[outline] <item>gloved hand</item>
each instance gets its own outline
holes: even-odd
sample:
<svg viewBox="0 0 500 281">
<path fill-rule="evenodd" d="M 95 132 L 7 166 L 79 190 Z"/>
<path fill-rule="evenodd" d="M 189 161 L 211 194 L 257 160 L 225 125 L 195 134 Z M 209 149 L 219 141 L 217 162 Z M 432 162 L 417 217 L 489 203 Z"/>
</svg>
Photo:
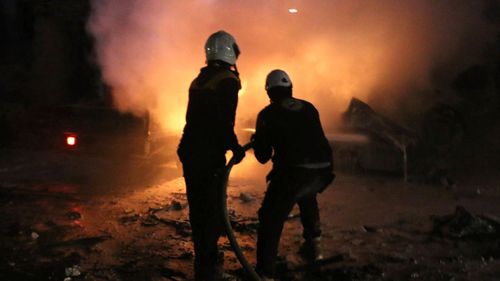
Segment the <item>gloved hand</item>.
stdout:
<svg viewBox="0 0 500 281">
<path fill-rule="evenodd" d="M 233 156 L 235 161 L 235 164 L 237 164 L 241 162 L 245 156 L 245 152 L 244 148 L 240 145 L 237 145 L 236 147 L 232 149 Z"/>
</svg>

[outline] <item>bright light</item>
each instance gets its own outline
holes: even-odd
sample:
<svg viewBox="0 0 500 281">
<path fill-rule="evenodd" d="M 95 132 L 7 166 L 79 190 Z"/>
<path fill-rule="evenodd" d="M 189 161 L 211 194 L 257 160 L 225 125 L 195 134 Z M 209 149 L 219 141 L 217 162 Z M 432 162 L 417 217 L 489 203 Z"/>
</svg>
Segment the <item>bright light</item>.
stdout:
<svg viewBox="0 0 500 281">
<path fill-rule="evenodd" d="M 290 8 L 289 10 L 288 8 L 289 13 L 294 14 L 298 13 L 298 9 L 294 8 Z"/>
<path fill-rule="evenodd" d="M 76 144 L 76 137 L 74 136 L 69 136 L 66 138 L 66 142 L 68 146 L 75 146 Z"/>
</svg>

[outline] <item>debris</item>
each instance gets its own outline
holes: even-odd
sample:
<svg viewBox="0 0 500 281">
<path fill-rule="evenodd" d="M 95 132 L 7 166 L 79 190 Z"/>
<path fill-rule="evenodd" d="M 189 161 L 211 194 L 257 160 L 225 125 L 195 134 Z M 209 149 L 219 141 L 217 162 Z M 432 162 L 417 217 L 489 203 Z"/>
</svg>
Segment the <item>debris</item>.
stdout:
<svg viewBox="0 0 500 281">
<path fill-rule="evenodd" d="M 147 216 L 142 220 L 141 225 L 144 226 L 148 227 L 151 226 L 155 226 L 159 224 L 159 221 L 157 219 L 152 216 Z"/>
<path fill-rule="evenodd" d="M 63 281 L 70 281 L 73 279 L 70 277 L 66 277 L 66 279 L 65 277 Z"/>
<path fill-rule="evenodd" d="M 414 131 L 401 125 L 374 111 L 369 105 L 358 99 L 352 98 L 349 106 L 347 110 L 343 115 L 344 123 L 352 129 L 365 132 L 378 138 L 383 142 L 391 145 L 399 150 L 402 157 L 401 161 L 403 165 L 399 168 L 404 172 L 405 181 L 408 179 L 408 162 L 407 151 L 409 147 L 415 145 L 418 140 Z"/>
<path fill-rule="evenodd" d="M 486 216 L 477 216 L 470 213 L 463 206 L 457 206 L 454 214 L 441 217 L 433 217 L 434 225 L 433 234 L 439 234 L 444 237 L 455 238 L 461 238 L 483 236 L 491 236 L 500 233 L 500 225 L 495 221 L 490 219 Z"/>
<path fill-rule="evenodd" d="M 119 222 L 123 224 L 129 224 L 135 222 L 139 219 L 139 215 L 137 214 L 133 214 L 135 215 L 127 216 L 123 216 L 119 218 Z"/>
<path fill-rule="evenodd" d="M 186 251 L 180 254 L 180 255 L 175 258 L 183 260 L 191 259 L 195 256 L 194 255 L 191 251 Z"/>
<path fill-rule="evenodd" d="M 259 225 L 258 220 L 250 220 L 252 221 L 246 220 L 242 220 L 238 221 L 231 221 L 232 228 L 236 231 L 242 233 L 249 232 L 254 233 L 257 231 L 258 225 Z"/>
<path fill-rule="evenodd" d="M 496 217 L 495 215 L 489 214 L 484 214 L 483 217 L 488 220 L 494 223 L 499 226 L 500 226 L 500 218 Z"/>
<path fill-rule="evenodd" d="M 34 240 L 38 239 L 39 238 L 39 234 L 35 232 L 32 232 L 31 234 L 31 238 Z"/>
<path fill-rule="evenodd" d="M 369 233 L 382 232 L 384 231 L 380 228 L 373 226 L 364 225 L 363 227 L 362 225 L 362 231 Z"/>
<path fill-rule="evenodd" d="M 80 213 L 75 211 L 72 211 L 67 213 L 67 216 L 69 220 L 77 220 L 81 218 L 81 214 Z"/>
<path fill-rule="evenodd" d="M 169 208 L 170 210 L 179 211 L 183 209 L 183 208 L 182 204 L 178 201 L 176 200 L 172 200 L 171 204 Z"/>
<path fill-rule="evenodd" d="M 128 208 L 124 210 L 125 215 L 126 214 L 130 214 L 134 212 L 134 210 L 130 208 Z"/>
<path fill-rule="evenodd" d="M 81 275 L 81 270 L 79 265 L 74 265 L 71 267 L 69 267 L 65 269 L 65 275 L 68 277 L 76 277 Z"/>
<path fill-rule="evenodd" d="M 243 192 L 241 192 L 239 198 L 243 203 L 249 203 L 255 201 L 255 198 L 251 195 L 247 193 Z"/>
<path fill-rule="evenodd" d="M 411 274 L 411 278 L 414 279 L 416 279 L 420 277 L 421 276 L 417 273 L 415 272 Z"/>
<path fill-rule="evenodd" d="M 155 213 L 150 215 L 151 218 L 159 222 L 175 227 L 176 231 L 177 234 L 183 236 L 183 237 L 187 237 L 191 235 L 191 229 L 189 222 L 187 221 L 174 220 L 159 216 Z"/>
</svg>

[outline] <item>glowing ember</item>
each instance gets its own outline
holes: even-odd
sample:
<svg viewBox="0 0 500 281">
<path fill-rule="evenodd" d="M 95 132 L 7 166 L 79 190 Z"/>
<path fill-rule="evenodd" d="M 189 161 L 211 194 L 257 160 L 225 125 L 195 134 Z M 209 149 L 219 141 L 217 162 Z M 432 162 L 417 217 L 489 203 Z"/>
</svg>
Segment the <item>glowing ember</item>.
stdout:
<svg viewBox="0 0 500 281">
<path fill-rule="evenodd" d="M 294 14 L 298 13 L 298 9 L 294 8 L 290 8 L 288 11 L 290 12 L 288 13 Z"/>
</svg>

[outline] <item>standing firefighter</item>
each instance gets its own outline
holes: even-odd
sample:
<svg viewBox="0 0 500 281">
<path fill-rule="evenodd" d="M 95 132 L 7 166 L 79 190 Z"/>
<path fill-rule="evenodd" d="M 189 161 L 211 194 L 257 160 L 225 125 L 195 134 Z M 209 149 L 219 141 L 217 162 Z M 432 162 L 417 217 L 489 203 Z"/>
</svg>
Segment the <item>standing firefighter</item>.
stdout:
<svg viewBox="0 0 500 281">
<path fill-rule="evenodd" d="M 267 178 L 269 184 L 259 212 L 259 222 L 257 249 L 257 263 L 256 270 L 264 278 L 272 279 L 274 272 L 274 266 L 283 225 L 293 207 L 297 202 L 300 208 L 301 220 L 303 226 L 304 248 L 312 260 L 319 260 L 323 258 L 321 251 L 321 234 L 318 204 L 316 198 L 317 193 L 322 192 L 333 180 L 333 165 L 332 152 L 321 125 L 318 112 L 314 106 L 309 102 L 292 97 L 292 84 L 288 74 L 281 70 L 274 70 L 268 74 L 266 81 L 266 90 L 271 103 L 259 113 L 254 138 L 254 153 L 259 163 L 265 163 L 272 158 L 273 168 Z"/>
<path fill-rule="evenodd" d="M 223 253 L 218 251 L 217 242 L 223 232 L 222 209 L 222 186 L 226 161 L 225 155 L 227 150 L 231 150 L 237 161 L 241 161 L 245 155 L 244 149 L 239 144 L 233 129 L 238 98 L 238 92 L 241 86 L 235 63 L 240 52 L 234 38 L 222 30 L 211 35 L 206 42 L 205 47 L 207 66 L 202 68 L 199 74 L 192 83 L 189 90 L 189 100 L 186 117 L 186 123 L 181 141 L 178 150 L 179 157 L 182 163 L 190 211 L 189 215 L 192 231 L 195 254 L 194 270 L 196 280 L 222 280 L 225 275 L 223 271 Z"/>
</svg>

